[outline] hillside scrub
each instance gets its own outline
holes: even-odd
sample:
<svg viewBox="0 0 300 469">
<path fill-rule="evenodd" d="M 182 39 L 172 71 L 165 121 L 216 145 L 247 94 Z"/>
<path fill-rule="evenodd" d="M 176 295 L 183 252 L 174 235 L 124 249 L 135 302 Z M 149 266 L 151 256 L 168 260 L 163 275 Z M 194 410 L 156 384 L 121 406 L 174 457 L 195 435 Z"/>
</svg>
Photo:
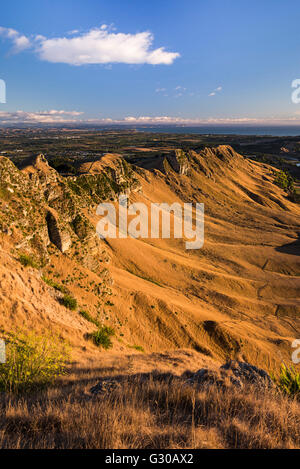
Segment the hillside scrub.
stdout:
<svg viewBox="0 0 300 469">
<path fill-rule="evenodd" d="M 41 336 L 34 333 L 20 330 L 14 333 L 4 334 L 6 345 L 6 364 L 0 364 L 0 391 L 19 394 L 29 392 L 43 388 L 53 383 L 58 376 L 64 374 L 69 358 L 69 353 L 67 345 L 57 337 L 53 335 L 47 335 Z"/>
<path fill-rule="evenodd" d="M 288 192 L 292 193 L 295 191 L 294 182 L 293 178 L 287 172 L 280 170 L 282 171 L 277 172 L 274 182 L 276 185 L 285 190 Z"/>
<path fill-rule="evenodd" d="M 111 337 L 115 335 L 115 333 L 114 329 L 108 326 L 103 326 L 98 328 L 98 330 L 94 332 L 89 335 L 89 339 L 90 337 L 94 343 L 94 344 L 107 350 L 108 349 L 112 347 L 112 344 Z"/>
<path fill-rule="evenodd" d="M 39 264 L 38 263 L 34 258 L 33 256 L 26 254 L 20 254 L 19 256 L 19 260 L 21 264 L 25 267 L 39 268 Z"/>
<path fill-rule="evenodd" d="M 77 308 L 78 304 L 76 299 L 70 295 L 66 294 L 61 300 L 61 302 L 64 306 L 72 311 L 75 311 Z"/>
</svg>

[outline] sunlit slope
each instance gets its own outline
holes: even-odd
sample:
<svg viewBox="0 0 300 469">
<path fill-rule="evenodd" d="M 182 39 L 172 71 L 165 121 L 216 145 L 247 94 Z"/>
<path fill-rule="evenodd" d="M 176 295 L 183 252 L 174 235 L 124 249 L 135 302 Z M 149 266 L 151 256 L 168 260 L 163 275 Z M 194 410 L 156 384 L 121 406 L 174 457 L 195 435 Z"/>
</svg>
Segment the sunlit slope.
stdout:
<svg viewBox="0 0 300 469">
<path fill-rule="evenodd" d="M 150 208 L 150 203 L 201 202 L 205 203 L 205 243 L 201 250 L 187 251 L 182 240 L 129 239 L 108 240 L 113 256 L 112 274 L 115 280 L 115 287 L 119 292 L 119 314 L 127 318 L 131 340 L 143 342 L 146 346 L 156 350 L 165 347 L 192 347 L 217 356 L 244 354 L 249 361 L 280 360 L 282 354 L 290 353 L 290 339 L 297 336 L 299 325 L 299 277 L 300 267 L 296 244 L 300 227 L 299 206 L 289 201 L 281 189 L 273 184 L 274 177 L 272 168 L 244 159 L 229 147 L 223 146 L 216 149 L 207 149 L 198 155 L 193 152 L 189 155 L 189 169 L 186 175 L 177 174 L 171 167 L 165 173 L 156 170 L 141 172 L 140 179 L 143 189 L 143 194 L 132 194 L 130 202 L 144 202 Z"/>
<path fill-rule="evenodd" d="M 142 163 L 134 168 L 117 155 L 105 155 L 100 161 L 83 165 L 77 177 L 61 177 L 41 155 L 17 169 L 8 158 L 0 157 L 0 326 L 8 330 L 26 326 L 39 331 L 53 330 L 71 343 L 78 359 L 105 353 L 87 338 L 87 333 L 96 329 L 95 323 L 87 321 L 79 312 L 85 311 L 100 324 L 110 325 L 116 331 L 112 352 L 123 355 L 145 352 L 163 352 L 178 349 L 191 349 L 218 360 L 240 356 L 252 363 L 267 367 L 291 357 L 291 340 L 299 337 L 299 240 L 300 224 L 300 210 L 298 205 L 289 201 L 285 193 L 274 184 L 274 168 L 245 159 L 226 145 L 214 149 L 206 149 L 200 153 L 191 152 L 187 155 L 180 151 L 146 170 Z M 205 242 L 201 250 L 187 250 L 184 239 L 99 239 L 94 231 L 97 223 L 96 208 L 101 201 L 113 201 L 117 207 L 118 195 L 125 192 L 131 202 L 143 202 L 150 209 L 151 203 L 205 203 Z M 77 310 L 69 311 L 62 303 L 63 294 L 45 283 L 45 277 L 59 284 L 78 301 Z M 23 267 L 19 261 L 22 253 L 35 256 L 39 268 Z"/>
</svg>

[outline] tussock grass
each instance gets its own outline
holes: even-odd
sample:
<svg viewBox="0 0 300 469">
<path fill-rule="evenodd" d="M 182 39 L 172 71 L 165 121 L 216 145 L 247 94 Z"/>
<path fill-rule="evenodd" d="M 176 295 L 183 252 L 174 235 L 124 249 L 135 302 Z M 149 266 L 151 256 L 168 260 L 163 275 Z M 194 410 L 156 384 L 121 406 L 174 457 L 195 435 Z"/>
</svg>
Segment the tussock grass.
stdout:
<svg viewBox="0 0 300 469">
<path fill-rule="evenodd" d="M 71 375 L 62 378 L 59 386 L 49 389 L 42 395 L 21 398 L 5 396 L 0 396 L 0 448 L 56 448 L 103 449 L 142 448 L 150 449 L 227 448 L 269 449 L 278 448 L 300 448 L 300 404 L 294 399 L 289 398 L 275 390 L 259 390 L 250 386 L 241 391 L 234 388 L 221 389 L 216 386 L 206 389 L 199 389 L 187 384 L 185 380 L 170 373 L 140 373 L 129 376 L 120 376 L 121 369 L 105 368 L 76 368 Z M 105 394 L 92 397 L 86 392 L 94 385 L 98 383 L 100 378 L 112 378 L 116 374 L 121 386 Z"/>
</svg>

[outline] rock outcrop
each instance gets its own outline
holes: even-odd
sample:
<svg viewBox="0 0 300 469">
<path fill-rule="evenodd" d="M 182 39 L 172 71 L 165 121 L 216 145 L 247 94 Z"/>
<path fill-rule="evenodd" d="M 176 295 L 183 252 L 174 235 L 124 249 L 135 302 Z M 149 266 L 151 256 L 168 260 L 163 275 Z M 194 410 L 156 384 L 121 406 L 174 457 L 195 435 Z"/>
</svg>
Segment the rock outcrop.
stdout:
<svg viewBox="0 0 300 469">
<path fill-rule="evenodd" d="M 172 170 L 181 175 L 188 175 L 190 167 L 189 159 L 188 158 L 185 152 L 181 149 L 176 149 L 173 155 L 168 155 L 164 160 L 164 164 L 163 162 L 165 172 L 170 172 L 168 171 Z"/>
<path fill-rule="evenodd" d="M 193 376 L 188 379 L 187 383 L 190 384 L 202 387 L 206 387 L 215 386 L 220 388 L 224 388 L 231 386 L 241 389 L 245 386 L 250 385 L 260 388 L 273 388 L 274 384 L 271 378 L 266 371 L 248 363 L 244 362 L 231 360 L 224 364 L 217 370 L 212 370 L 205 368 L 198 370 Z"/>
<path fill-rule="evenodd" d="M 54 215 L 53 211 L 49 210 L 46 217 L 47 224 L 49 236 L 50 241 L 62 252 L 67 251 L 70 247 L 72 243 L 71 237 L 69 232 L 59 219 Z"/>
</svg>

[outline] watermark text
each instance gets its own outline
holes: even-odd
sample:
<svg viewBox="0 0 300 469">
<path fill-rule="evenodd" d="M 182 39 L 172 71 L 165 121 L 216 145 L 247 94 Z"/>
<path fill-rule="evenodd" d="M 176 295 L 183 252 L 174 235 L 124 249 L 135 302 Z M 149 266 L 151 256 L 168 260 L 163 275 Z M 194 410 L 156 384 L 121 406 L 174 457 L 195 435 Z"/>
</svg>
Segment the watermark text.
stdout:
<svg viewBox="0 0 300 469">
<path fill-rule="evenodd" d="M 193 204 L 188 202 L 183 204 L 177 203 L 170 204 L 166 203 L 151 203 L 150 206 L 143 203 L 135 203 L 128 205 L 128 197 L 125 195 L 120 195 L 117 208 L 113 203 L 102 203 L 98 205 L 96 214 L 102 217 L 97 226 L 97 233 L 102 240 L 107 238 L 116 239 L 137 238 L 144 239 L 184 239 L 187 250 L 203 248 L 204 240 L 204 204 L 200 203 Z"/>
</svg>

